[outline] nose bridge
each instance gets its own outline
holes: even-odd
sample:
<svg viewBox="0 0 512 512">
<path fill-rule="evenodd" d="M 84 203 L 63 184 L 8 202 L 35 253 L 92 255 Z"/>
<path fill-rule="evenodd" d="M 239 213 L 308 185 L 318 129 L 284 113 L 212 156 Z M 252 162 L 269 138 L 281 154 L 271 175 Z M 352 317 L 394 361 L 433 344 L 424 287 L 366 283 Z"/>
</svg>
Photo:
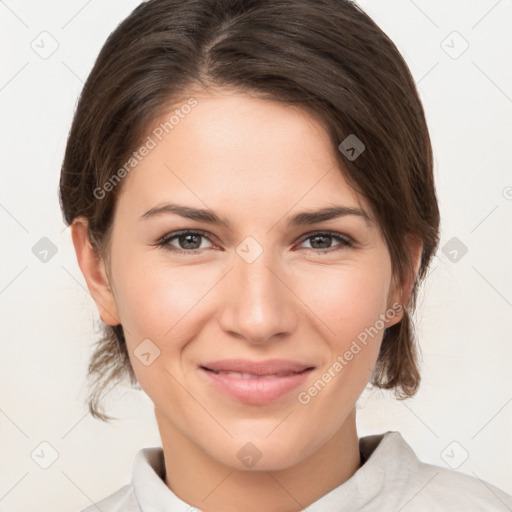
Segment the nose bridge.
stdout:
<svg viewBox="0 0 512 512">
<path fill-rule="evenodd" d="M 268 304 L 273 300 L 276 300 L 281 291 L 280 289 L 283 285 L 276 275 L 277 266 L 269 251 L 260 254 L 254 261 L 246 261 L 242 256 L 237 262 L 234 270 L 238 280 L 243 286 L 240 290 L 244 299 L 249 299 L 255 306 L 259 303 Z"/>
<path fill-rule="evenodd" d="M 223 328 L 244 337 L 249 341 L 256 342 L 262 342 L 277 334 L 290 333 L 293 329 L 296 321 L 293 304 L 293 295 L 283 282 L 281 267 L 278 260 L 270 249 L 264 250 L 262 246 L 253 240 L 245 240 L 237 249 L 237 254 L 234 260 L 234 267 L 229 274 L 229 290 L 224 302 L 225 308 L 222 316 Z"/>
</svg>

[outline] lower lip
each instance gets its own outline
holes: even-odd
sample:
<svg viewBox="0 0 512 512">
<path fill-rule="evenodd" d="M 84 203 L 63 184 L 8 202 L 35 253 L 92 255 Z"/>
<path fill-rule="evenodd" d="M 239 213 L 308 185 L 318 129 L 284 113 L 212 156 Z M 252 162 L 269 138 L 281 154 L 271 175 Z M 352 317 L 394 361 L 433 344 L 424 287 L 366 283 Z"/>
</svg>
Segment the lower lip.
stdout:
<svg viewBox="0 0 512 512">
<path fill-rule="evenodd" d="M 274 402 L 289 393 L 294 389 L 301 385 L 308 377 L 312 369 L 287 376 L 272 378 L 263 378 L 245 379 L 239 378 L 226 374 L 217 374 L 212 371 L 201 369 L 213 385 L 231 397 L 243 403 L 251 405 L 260 405 Z"/>
</svg>

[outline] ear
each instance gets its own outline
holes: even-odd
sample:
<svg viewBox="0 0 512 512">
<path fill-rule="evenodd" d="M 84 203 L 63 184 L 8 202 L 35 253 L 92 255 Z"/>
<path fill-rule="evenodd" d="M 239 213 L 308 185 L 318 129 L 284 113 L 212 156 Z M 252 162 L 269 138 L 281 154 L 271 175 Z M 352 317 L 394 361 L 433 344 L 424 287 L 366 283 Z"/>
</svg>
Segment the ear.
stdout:
<svg viewBox="0 0 512 512">
<path fill-rule="evenodd" d="M 390 327 L 402 320 L 405 309 L 409 303 L 412 293 L 416 276 L 420 267 L 423 245 L 420 239 L 416 237 L 409 237 L 408 244 L 411 260 L 411 270 L 404 275 L 400 283 L 398 277 L 394 275 L 388 297 L 388 308 L 396 312 L 394 315 L 385 321 L 386 327 Z"/>
<path fill-rule="evenodd" d="M 97 255 L 90 241 L 88 233 L 88 221 L 83 217 L 77 217 L 73 222 L 71 226 L 72 239 L 76 254 L 79 266 L 84 276 L 91 295 L 95 302 L 99 312 L 101 320 L 106 324 L 114 326 L 121 323 L 118 315 L 117 308 L 106 271 L 104 259 Z"/>
</svg>

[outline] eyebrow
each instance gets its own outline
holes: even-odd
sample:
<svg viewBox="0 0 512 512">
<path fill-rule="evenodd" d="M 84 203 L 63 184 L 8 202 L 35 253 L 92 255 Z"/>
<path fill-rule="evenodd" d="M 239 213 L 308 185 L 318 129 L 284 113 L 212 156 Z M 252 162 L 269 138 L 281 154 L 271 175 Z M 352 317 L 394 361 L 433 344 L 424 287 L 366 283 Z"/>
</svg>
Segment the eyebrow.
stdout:
<svg viewBox="0 0 512 512">
<path fill-rule="evenodd" d="M 174 203 L 164 203 L 151 208 L 139 217 L 140 221 L 166 214 L 174 214 L 188 219 L 226 227 L 227 229 L 231 230 L 230 222 L 225 218 L 219 216 L 211 210 L 207 209 L 200 209 Z M 344 206 L 331 206 L 314 211 L 304 211 L 288 218 L 288 223 L 293 226 L 301 226 L 313 224 L 330 220 L 346 216 L 355 216 L 363 218 L 369 224 L 373 223 L 371 217 L 362 209 Z"/>
</svg>

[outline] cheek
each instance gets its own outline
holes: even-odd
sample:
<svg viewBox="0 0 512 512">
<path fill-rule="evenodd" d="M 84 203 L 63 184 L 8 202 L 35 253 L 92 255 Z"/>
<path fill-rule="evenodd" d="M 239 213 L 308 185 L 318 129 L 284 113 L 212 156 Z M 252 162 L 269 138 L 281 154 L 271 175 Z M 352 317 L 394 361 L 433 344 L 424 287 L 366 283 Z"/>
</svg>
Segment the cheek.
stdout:
<svg viewBox="0 0 512 512">
<path fill-rule="evenodd" d="M 134 256 L 118 262 L 115 275 L 116 289 L 116 303 L 123 326 L 129 331 L 132 345 L 145 338 L 153 339 L 158 346 L 164 338 L 172 337 L 176 340 L 187 335 L 183 331 L 190 323 L 195 311 L 200 309 L 201 299 L 215 282 L 213 272 L 210 280 L 208 273 L 193 266 L 171 266 L 160 261 L 154 261 L 146 255 L 138 257 Z"/>
<path fill-rule="evenodd" d="M 386 309 L 391 276 L 391 270 L 385 259 L 380 263 L 376 262 L 352 262 L 337 268 L 329 267 L 320 267 L 315 271 L 310 271 L 294 281 L 299 288 L 296 293 L 301 297 L 312 313 L 320 320 L 319 325 L 323 325 L 322 331 L 333 344 L 341 348 L 354 337 L 366 328 L 375 324 L 379 317 Z"/>
<path fill-rule="evenodd" d="M 321 403 L 329 403 L 340 417 L 352 406 L 367 384 L 376 362 L 380 349 L 384 328 L 382 316 L 386 311 L 388 294 L 391 277 L 391 266 L 389 260 L 383 258 L 379 261 L 352 263 L 334 272 L 332 268 L 325 270 L 323 279 L 317 279 L 323 275 L 317 273 L 303 281 L 305 286 L 302 292 L 307 299 L 305 301 L 319 320 L 315 328 L 321 332 L 326 350 L 320 381 L 310 395 L 306 389 L 306 401 L 319 392 L 323 398 L 312 407 L 321 407 Z"/>
<path fill-rule="evenodd" d="M 388 291 L 391 277 L 391 269 L 385 265 L 352 265 L 329 275 L 330 279 L 322 281 L 322 286 L 310 287 L 310 299 L 314 305 L 314 312 L 322 320 L 317 324 L 323 335 L 324 345 L 327 349 L 321 370 L 316 381 L 308 388 L 302 390 L 298 397 L 299 403 L 309 406 L 310 417 L 323 417 L 325 409 L 330 411 L 330 426 L 333 430 L 342 422 L 361 394 L 368 382 L 379 354 L 384 328 L 382 317 L 386 312 Z"/>
<path fill-rule="evenodd" d="M 139 383 L 148 395 L 157 403 L 164 389 L 173 389 L 175 382 L 167 371 L 180 361 L 179 353 L 190 339 L 201 329 L 198 314 L 201 309 L 201 298 L 209 288 L 205 283 L 205 276 L 192 267 L 172 267 L 158 263 L 149 264 L 150 258 L 138 258 L 132 256 L 117 263 L 115 276 L 117 308 L 124 330 L 130 361 Z M 149 351 L 153 360 L 148 366 L 137 356 Z M 150 344 L 148 351 L 137 348 L 149 346 L 140 344 L 148 338 L 158 348 L 159 352 Z"/>
</svg>

